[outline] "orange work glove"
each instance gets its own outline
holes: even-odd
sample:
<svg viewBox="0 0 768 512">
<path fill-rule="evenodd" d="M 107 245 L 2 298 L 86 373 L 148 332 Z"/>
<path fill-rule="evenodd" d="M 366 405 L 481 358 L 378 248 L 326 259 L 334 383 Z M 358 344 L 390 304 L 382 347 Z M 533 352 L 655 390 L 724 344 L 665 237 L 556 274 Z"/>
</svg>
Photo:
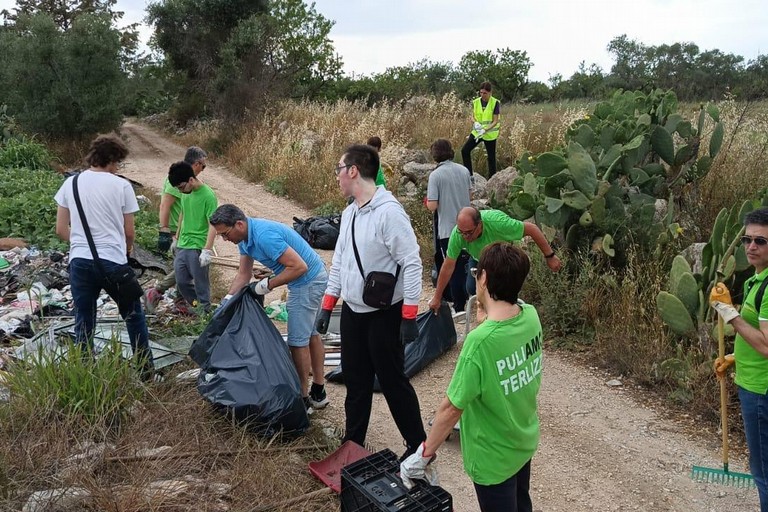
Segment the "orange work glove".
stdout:
<svg viewBox="0 0 768 512">
<path fill-rule="evenodd" d="M 710 304 L 715 302 L 719 302 L 725 304 L 732 305 L 732 301 L 730 293 L 728 289 L 724 283 L 719 282 L 712 288 L 709 300 Z"/>
<path fill-rule="evenodd" d="M 713 367 L 717 378 L 719 379 L 723 379 L 728 368 L 735 363 L 735 359 L 733 354 L 729 354 L 721 358 L 719 357 L 715 359 Z"/>
</svg>

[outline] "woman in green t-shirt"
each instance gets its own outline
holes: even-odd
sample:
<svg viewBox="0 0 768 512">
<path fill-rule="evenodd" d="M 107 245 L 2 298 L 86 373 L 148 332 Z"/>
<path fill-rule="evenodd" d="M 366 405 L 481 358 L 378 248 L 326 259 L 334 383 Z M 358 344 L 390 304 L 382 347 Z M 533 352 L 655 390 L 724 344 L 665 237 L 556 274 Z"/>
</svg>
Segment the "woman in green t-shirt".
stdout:
<svg viewBox="0 0 768 512">
<path fill-rule="evenodd" d="M 467 336 L 445 397 L 437 411 L 431 432 L 415 453 L 401 463 L 401 477 L 406 486 L 412 486 L 412 478 L 436 482 L 436 469 L 430 463 L 434 460 L 436 451 L 448 436 L 456 422 L 461 419 L 461 444 L 464 467 L 473 482 L 482 512 L 503 512 L 532 511 L 532 504 L 529 492 L 531 459 L 538 448 L 540 433 L 536 399 L 541 385 L 542 353 L 542 331 L 540 321 L 534 306 L 518 303 L 518 295 L 531 265 L 526 254 L 510 242 L 494 242 L 482 251 L 476 272 L 478 301 L 487 313 L 486 320 Z"/>
<path fill-rule="evenodd" d="M 762 208 L 745 215 L 745 235 L 741 237 L 748 261 L 755 269 L 755 275 L 745 282 L 742 308 L 740 313 L 731 305 L 730 294 L 721 282 L 715 287 L 710 297 L 710 303 L 726 323 L 730 323 L 736 332 L 733 354 L 715 360 L 715 371 L 718 378 L 724 378 L 727 368 L 735 363 L 736 367 L 735 382 L 737 386 L 745 432 L 750 458 L 750 469 L 757 487 L 762 512 L 768 512 L 768 404 L 768 295 L 765 284 L 768 273 L 768 208 Z"/>
</svg>

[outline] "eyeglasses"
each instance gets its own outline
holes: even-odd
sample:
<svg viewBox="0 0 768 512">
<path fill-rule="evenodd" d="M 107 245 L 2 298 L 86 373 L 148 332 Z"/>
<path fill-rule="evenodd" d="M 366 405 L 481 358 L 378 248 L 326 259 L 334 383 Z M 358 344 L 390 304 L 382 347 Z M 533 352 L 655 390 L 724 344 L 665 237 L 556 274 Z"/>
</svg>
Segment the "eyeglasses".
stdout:
<svg viewBox="0 0 768 512">
<path fill-rule="evenodd" d="M 768 239 L 762 237 L 758 237 L 742 236 L 740 240 L 744 246 L 750 246 L 753 242 L 758 246 L 762 247 L 768 244 Z"/>
<path fill-rule="evenodd" d="M 234 225 L 230 227 L 225 231 L 221 233 L 218 233 L 222 238 L 227 239 L 229 234 L 234 227 Z"/>
<path fill-rule="evenodd" d="M 476 224 L 471 230 L 467 231 L 463 231 L 459 229 L 457 225 L 457 231 L 459 232 L 460 235 L 467 237 L 465 236 L 470 236 L 476 231 L 479 224 Z"/>
<path fill-rule="evenodd" d="M 345 169 L 350 167 L 354 165 L 355 164 L 347 164 L 345 165 L 337 166 L 334 170 L 336 176 L 340 176 L 338 175 Z"/>
</svg>

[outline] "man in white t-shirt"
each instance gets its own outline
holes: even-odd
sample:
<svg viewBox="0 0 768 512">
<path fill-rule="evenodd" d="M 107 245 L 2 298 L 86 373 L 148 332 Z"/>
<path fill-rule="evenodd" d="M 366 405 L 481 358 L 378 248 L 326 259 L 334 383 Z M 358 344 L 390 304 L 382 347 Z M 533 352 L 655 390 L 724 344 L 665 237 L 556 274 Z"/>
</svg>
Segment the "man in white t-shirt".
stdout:
<svg viewBox="0 0 768 512">
<path fill-rule="evenodd" d="M 96 321 L 97 300 L 105 284 L 105 276 L 128 267 L 128 257 L 132 249 L 135 236 L 134 215 L 139 209 L 131 184 L 126 180 L 115 175 L 121 162 L 127 157 L 128 150 L 121 140 L 113 136 L 100 136 L 92 142 L 86 159 L 91 168 L 80 173 L 77 183 L 78 192 L 87 224 L 91 233 L 101 268 L 94 260 L 94 256 L 88 243 L 73 192 L 73 177 L 68 178 L 54 196 L 58 205 L 56 227 L 56 233 L 61 239 L 70 243 L 69 262 L 70 283 L 75 315 L 75 342 L 90 351 L 93 346 L 93 333 Z M 128 303 L 119 302 L 119 313 L 125 321 L 134 354 L 137 358 L 142 378 L 147 379 L 152 377 L 152 356 L 149 347 L 147 325 L 140 298 Z"/>
</svg>

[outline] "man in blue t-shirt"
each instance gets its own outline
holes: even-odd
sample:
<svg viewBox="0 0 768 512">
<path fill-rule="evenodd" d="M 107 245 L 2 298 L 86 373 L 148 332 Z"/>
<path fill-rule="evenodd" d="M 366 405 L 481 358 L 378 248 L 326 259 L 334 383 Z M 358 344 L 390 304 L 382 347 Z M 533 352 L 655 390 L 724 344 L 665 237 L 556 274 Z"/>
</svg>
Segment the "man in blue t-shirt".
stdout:
<svg viewBox="0 0 768 512">
<path fill-rule="evenodd" d="M 254 259 L 271 269 L 274 274 L 250 285 L 256 294 L 263 295 L 281 285 L 287 285 L 289 292 L 286 306 L 288 315 L 288 344 L 300 381 L 302 394 L 308 413 L 325 407 L 329 404 L 324 387 L 324 347 L 319 334 L 313 326 L 327 283 L 328 277 L 323 263 L 317 254 L 296 231 L 280 223 L 264 219 L 247 218 L 241 209 L 231 204 L 226 204 L 219 207 L 210 218 L 210 223 L 222 238 L 238 245 L 240 253 L 240 262 L 238 272 L 221 304 L 225 304 L 230 297 L 250 283 L 253 273 Z M 311 389 L 307 390 L 310 367 L 313 381 Z"/>
</svg>

